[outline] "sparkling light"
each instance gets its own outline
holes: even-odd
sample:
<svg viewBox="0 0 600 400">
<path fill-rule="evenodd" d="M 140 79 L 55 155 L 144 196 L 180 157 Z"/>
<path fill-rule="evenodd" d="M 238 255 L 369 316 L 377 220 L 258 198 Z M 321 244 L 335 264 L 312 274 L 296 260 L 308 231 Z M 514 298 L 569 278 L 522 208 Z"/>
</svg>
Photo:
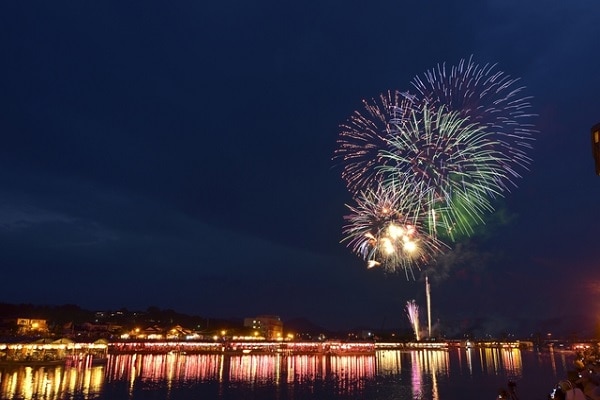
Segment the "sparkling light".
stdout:
<svg viewBox="0 0 600 400">
<path fill-rule="evenodd" d="M 367 262 L 368 269 L 381 265 L 388 271 L 404 270 L 407 275 L 413 274 L 413 267 L 419 268 L 426 264 L 442 251 L 445 245 L 427 232 L 419 229 L 424 223 L 408 217 L 401 212 L 411 200 L 410 194 L 397 189 L 393 186 L 381 187 L 376 191 L 370 191 L 363 193 L 355 200 L 357 204 L 353 206 L 347 205 L 351 213 L 345 217 L 347 224 L 344 228 L 345 237 L 342 241 L 347 241 L 354 252 Z"/>
</svg>

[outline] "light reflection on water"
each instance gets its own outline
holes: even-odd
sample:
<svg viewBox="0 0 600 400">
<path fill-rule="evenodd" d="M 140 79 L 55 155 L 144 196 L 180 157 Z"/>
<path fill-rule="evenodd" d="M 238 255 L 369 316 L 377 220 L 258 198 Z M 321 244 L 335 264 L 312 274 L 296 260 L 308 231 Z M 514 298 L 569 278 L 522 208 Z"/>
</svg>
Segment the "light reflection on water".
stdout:
<svg viewBox="0 0 600 400">
<path fill-rule="evenodd" d="M 105 380 L 103 366 L 92 367 L 88 365 L 83 364 L 69 367 L 63 365 L 47 367 L 42 366 L 36 367 L 25 366 L 14 368 L 0 368 L 0 399 L 43 399 L 52 400 L 65 398 L 65 394 L 73 394 L 77 393 L 79 398 L 92 399 L 100 394 Z"/>
<path fill-rule="evenodd" d="M 210 386 L 212 398 L 242 398 L 232 394 L 230 387 L 244 387 L 247 391 L 259 388 L 274 388 L 278 399 L 301 399 L 304 392 L 312 393 L 319 392 L 322 398 L 355 398 L 369 395 L 369 398 L 385 398 L 374 395 L 374 388 L 383 396 L 388 391 L 395 394 L 395 399 L 412 399 L 453 400 L 459 398 L 447 393 L 451 382 L 479 381 L 480 385 L 504 382 L 509 378 L 519 382 L 524 374 L 523 351 L 516 349 L 479 348 L 474 349 L 453 348 L 446 350 L 381 350 L 373 354 L 348 355 L 218 354 L 132 354 L 110 355 L 106 365 L 93 366 L 88 363 L 68 366 L 36 367 L 0 367 L 0 399 L 48 400 L 69 399 L 99 399 L 103 398 L 128 399 L 158 398 L 147 395 L 155 388 L 161 391 L 161 398 L 182 399 L 198 398 L 207 393 L 205 387 Z M 542 388 L 552 388 L 556 378 L 562 378 L 573 362 L 568 353 L 538 353 L 526 351 L 529 368 L 535 369 L 546 368 L 548 381 Z M 497 386 L 491 386 L 485 397 L 490 398 L 496 394 Z"/>
</svg>

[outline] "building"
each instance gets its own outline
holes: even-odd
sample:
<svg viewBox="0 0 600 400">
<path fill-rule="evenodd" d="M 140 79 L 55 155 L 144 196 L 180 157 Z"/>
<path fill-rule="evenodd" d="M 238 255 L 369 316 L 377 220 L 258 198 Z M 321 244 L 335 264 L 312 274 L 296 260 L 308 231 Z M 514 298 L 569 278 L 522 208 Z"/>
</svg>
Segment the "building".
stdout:
<svg viewBox="0 0 600 400">
<path fill-rule="evenodd" d="M 252 329 L 256 331 L 263 337 L 268 340 L 281 340 L 283 337 L 283 323 L 279 316 L 269 315 L 260 315 L 260 316 L 245 318 L 244 321 L 244 326 Z"/>
<path fill-rule="evenodd" d="M 44 319 L 17 318 L 16 318 L 17 333 L 20 335 L 37 334 L 47 334 L 49 330 L 48 328 L 47 321 Z"/>
<path fill-rule="evenodd" d="M 166 333 L 166 339 L 169 340 L 183 340 L 187 339 L 191 336 L 193 332 L 191 330 L 183 328 L 181 325 L 177 325 L 169 329 Z"/>
<path fill-rule="evenodd" d="M 595 170 L 597 175 L 600 175 L 600 123 L 598 123 L 591 128 L 592 149 L 593 155 L 595 162 Z"/>
</svg>

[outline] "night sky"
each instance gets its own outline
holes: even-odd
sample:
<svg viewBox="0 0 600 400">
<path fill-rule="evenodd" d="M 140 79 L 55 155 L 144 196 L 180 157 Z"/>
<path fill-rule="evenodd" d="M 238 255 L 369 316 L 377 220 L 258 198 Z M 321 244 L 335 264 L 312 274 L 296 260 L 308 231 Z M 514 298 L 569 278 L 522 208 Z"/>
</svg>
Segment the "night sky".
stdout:
<svg viewBox="0 0 600 400">
<path fill-rule="evenodd" d="M 159 1 L 3 2 L 0 6 L 0 134 L 0 261 L 2 277 L 0 303 L 77 304 L 85 308 L 144 310 L 151 306 L 222 319 L 275 313 L 285 320 L 303 316 L 328 329 L 407 327 L 405 303 L 414 298 L 425 315 L 424 281 L 369 268 L 341 242 L 346 205 L 352 201 L 333 157 L 342 123 L 367 100 L 387 90 L 409 90 L 412 79 L 441 63 L 452 65 L 472 55 L 476 64 L 498 63 L 496 69 L 520 80 L 531 100 L 537 131 L 530 168 L 517 183 L 518 187 L 496 202 L 496 210 L 472 237 L 461 240 L 432 270 L 432 317 L 448 334 L 477 323 L 478 333 L 566 329 L 584 332 L 600 322 L 600 234 L 600 177 L 595 175 L 589 128 L 600 120 L 600 2 L 587 0 L 350 1 Z M 585 315 L 566 326 L 566 316 Z"/>
</svg>

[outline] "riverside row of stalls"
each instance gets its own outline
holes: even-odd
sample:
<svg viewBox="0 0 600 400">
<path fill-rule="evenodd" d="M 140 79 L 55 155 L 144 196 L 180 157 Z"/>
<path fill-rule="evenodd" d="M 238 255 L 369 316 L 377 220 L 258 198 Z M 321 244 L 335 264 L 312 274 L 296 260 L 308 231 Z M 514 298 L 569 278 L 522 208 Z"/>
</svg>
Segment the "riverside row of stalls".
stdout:
<svg viewBox="0 0 600 400">
<path fill-rule="evenodd" d="M 375 352 L 375 344 L 371 342 L 356 342 L 352 343 L 337 341 L 313 342 L 247 341 L 232 341 L 222 342 L 154 342 L 150 341 L 142 342 L 132 342 L 110 343 L 109 353 L 167 353 L 171 352 L 186 353 L 214 353 L 233 354 L 264 353 L 299 354 L 362 354 Z"/>
<path fill-rule="evenodd" d="M 28 343 L 0 343 L 0 363 L 4 364 L 17 363 L 30 364 L 49 362 L 57 362 L 78 361 L 87 359 L 92 360 L 99 360 L 106 359 L 108 352 L 108 341 L 101 339 L 91 343 L 81 343 L 75 342 L 67 338 L 62 338 L 57 340 L 45 339 L 41 339 L 37 341 Z"/>
</svg>

